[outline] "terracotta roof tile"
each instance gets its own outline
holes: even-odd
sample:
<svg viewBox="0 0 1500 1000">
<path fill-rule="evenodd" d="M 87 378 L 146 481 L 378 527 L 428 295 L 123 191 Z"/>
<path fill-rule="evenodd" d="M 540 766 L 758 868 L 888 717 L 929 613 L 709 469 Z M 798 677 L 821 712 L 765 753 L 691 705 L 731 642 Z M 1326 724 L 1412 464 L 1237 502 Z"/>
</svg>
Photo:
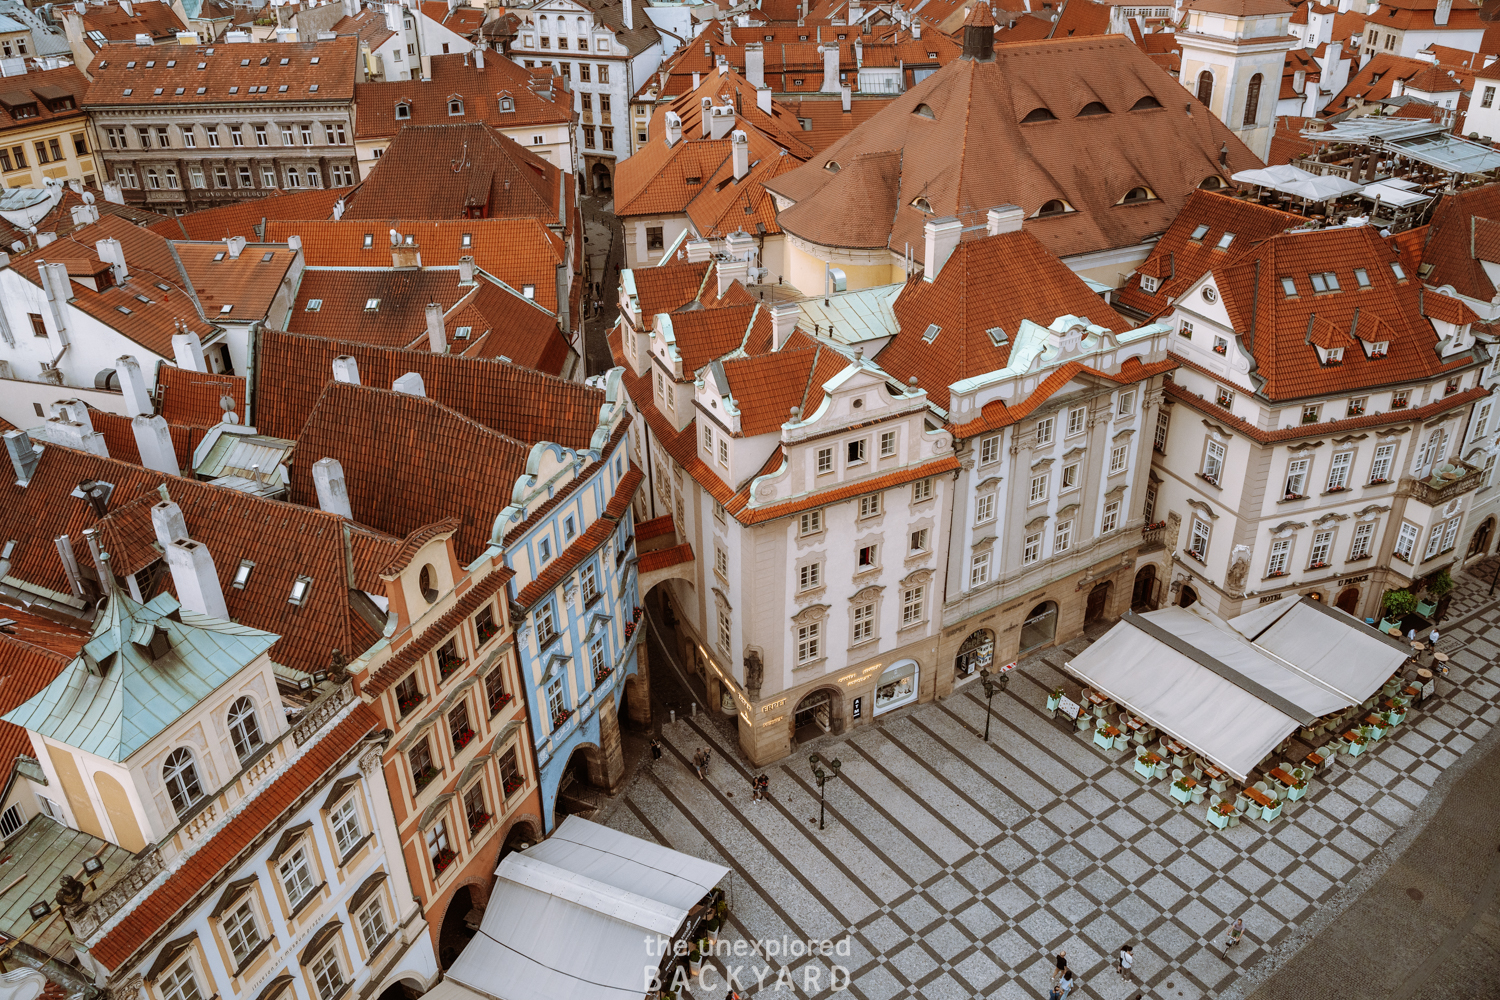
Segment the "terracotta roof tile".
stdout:
<svg viewBox="0 0 1500 1000">
<path fill-rule="evenodd" d="M 908 484 L 917 480 L 951 472 L 959 468 L 959 460 L 951 455 L 933 461 L 850 483 L 835 489 L 826 490 L 780 503 L 751 507 L 748 482 L 724 507 L 744 524 L 756 524 L 794 515 L 803 511 L 863 495 Z M 779 451 L 767 463 L 767 469 L 779 468 L 785 458 Z"/>
<path fill-rule="evenodd" d="M 136 34 L 148 34 L 154 39 L 174 38 L 177 32 L 188 30 L 169 3 L 159 0 L 141 0 L 131 5 L 129 12 L 119 3 L 110 3 L 99 6 L 89 5 L 84 10 L 81 19 L 84 33 L 100 32 L 106 40 L 134 43 Z M 95 49 L 102 48 L 96 41 L 89 40 Z"/>
<path fill-rule="evenodd" d="M 378 696 L 398 680 L 426 654 L 437 648 L 461 623 L 490 601 L 515 574 L 510 568 L 501 566 L 495 569 L 468 589 L 447 612 L 423 629 L 421 635 L 401 646 L 377 671 L 373 672 L 361 686 L 362 693 L 371 697 Z"/>
<path fill-rule="evenodd" d="M 671 264 L 656 267 L 632 269 L 632 273 L 644 325 L 649 328 L 656 314 L 673 312 L 696 300 L 713 276 L 712 262 Z"/>
<path fill-rule="evenodd" d="M 430 79 L 360 83 L 355 85 L 355 98 L 359 108 L 356 138 L 369 139 L 394 136 L 404 126 L 447 124 L 455 119 L 449 113 L 449 99 L 456 95 L 463 100 L 463 121 L 483 121 L 497 128 L 566 124 L 576 119 L 560 76 L 555 81 L 550 100 L 532 86 L 533 74 L 498 52 L 487 52 L 482 71 L 467 54 L 433 54 Z M 500 97 L 511 97 L 513 111 L 500 112 Z M 408 118 L 396 119 L 396 106 L 405 102 Z"/>
<path fill-rule="evenodd" d="M 186 214 L 150 226 L 152 231 L 173 239 L 217 240 L 238 235 L 250 241 L 259 241 L 265 238 L 265 224 L 267 220 L 325 220 L 330 218 L 335 203 L 352 192 L 350 188 L 332 188 L 279 194 Z"/>
<path fill-rule="evenodd" d="M 67 122 L 76 118 L 81 126 L 87 117 L 81 103 L 88 88 L 88 80 L 77 67 L 69 65 L 59 68 L 29 72 L 6 78 L 0 88 L 9 111 L 0 122 L 0 136 L 23 130 L 29 131 L 42 126 L 65 127 Z M 23 117 L 16 117 L 29 99 L 30 105 Z"/>
<path fill-rule="evenodd" d="M 141 460 L 130 417 L 110 412 L 90 409 L 90 418 L 94 429 L 103 435 L 110 457 L 129 463 L 139 465 Z M 199 426 L 188 426 L 169 422 L 168 426 L 178 467 L 184 473 L 191 474 L 194 450 L 206 434 L 206 428 Z"/>
<path fill-rule="evenodd" d="M 320 105 L 352 100 L 359 40 L 352 34 L 329 39 L 300 42 L 251 42 L 229 45 L 170 46 L 158 51 L 134 46 L 105 46 L 89 67 L 92 80 L 84 105 L 88 108 L 147 107 L 169 103 L 179 106 L 234 104 L 242 106 L 315 104 Z"/>
<path fill-rule="evenodd" d="M 602 516 L 597 519 L 517 594 L 516 603 L 523 608 L 530 608 L 560 583 L 590 555 L 609 539 L 620 521 L 629 510 L 630 503 L 645 475 L 633 463 L 621 479 Z"/>
<path fill-rule="evenodd" d="M 41 219 L 34 223 L 39 233 L 54 233 L 60 236 L 66 236 L 83 227 L 74 224 L 72 210 L 84 203 L 84 194 L 92 195 L 94 206 L 100 214 L 117 216 L 135 225 L 150 228 L 153 224 L 169 221 L 162 216 L 133 206 L 117 204 L 106 200 L 101 190 L 87 189 L 80 193 L 69 187 L 63 188 L 58 204 Z M 27 253 L 37 253 L 28 228 L 21 228 L 0 217 L 0 247 L 9 248 L 17 241 L 34 248 Z M 9 250 L 13 265 L 24 255 Z"/>
<path fill-rule="evenodd" d="M 640 522 L 636 525 L 635 536 L 638 543 L 648 541 L 666 535 L 675 534 L 675 528 L 672 516 L 667 514 L 645 522 Z"/>
<path fill-rule="evenodd" d="M 1438 292 L 1426 291 L 1421 298 L 1422 306 L 1422 315 L 1456 325 L 1472 324 L 1480 321 L 1480 317 L 1469 307 L 1460 300 Z"/>
<path fill-rule="evenodd" d="M 159 395 L 158 412 L 171 424 L 198 427 L 210 427 L 222 421 L 225 412 L 234 411 L 242 423 L 252 423 L 246 409 L 246 378 L 242 376 L 194 372 L 171 365 L 161 365 L 156 376 Z M 233 402 L 227 411 L 223 403 L 226 396 Z"/>
<path fill-rule="evenodd" d="M 1500 264 L 1500 233 L 1488 220 L 1500 220 L 1500 183 L 1491 183 L 1442 196 L 1434 209 L 1418 259 L 1421 265 L 1431 265 L 1431 270 L 1424 275 L 1425 282 L 1436 287 L 1451 286 L 1458 294 L 1483 301 L 1490 301 L 1500 290 L 1490 277 L 1482 262 L 1490 259 Z"/>
<path fill-rule="evenodd" d="M 248 322 L 254 319 L 267 320 L 273 302 L 281 291 L 297 256 L 296 252 L 287 248 L 252 243 L 245 246 L 237 258 L 230 257 L 222 242 L 177 242 L 173 244 L 183 272 L 192 283 L 198 301 L 206 316 L 221 322 L 230 320 Z"/>
<path fill-rule="evenodd" d="M 646 573 L 693 561 L 695 557 L 690 543 L 683 543 L 676 546 L 645 553 L 640 556 L 637 568 L 639 573 Z"/>
<path fill-rule="evenodd" d="M 8 619 L 15 623 L 0 630 L 0 715 L 14 710 L 41 691 L 56 678 L 89 638 L 87 633 L 58 624 L 18 608 L 0 604 L 0 619 Z M 0 719 L 0 783 L 7 779 L 17 755 L 33 756 L 35 752 L 25 728 Z"/>
<path fill-rule="evenodd" d="M 1049 399 L 1082 372 L 1122 384 L 1132 384 L 1172 370 L 1179 364 L 1175 358 L 1146 364 L 1132 357 L 1121 365 L 1119 371 L 1114 373 L 1105 372 L 1077 362 L 1066 363 L 1049 374 L 1028 397 L 1011 407 L 999 400 L 991 401 L 982 408 L 980 417 L 963 424 L 950 424 L 949 427 L 957 437 L 969 437 L 993 431 L 1020 421 Z"/>
</svg>

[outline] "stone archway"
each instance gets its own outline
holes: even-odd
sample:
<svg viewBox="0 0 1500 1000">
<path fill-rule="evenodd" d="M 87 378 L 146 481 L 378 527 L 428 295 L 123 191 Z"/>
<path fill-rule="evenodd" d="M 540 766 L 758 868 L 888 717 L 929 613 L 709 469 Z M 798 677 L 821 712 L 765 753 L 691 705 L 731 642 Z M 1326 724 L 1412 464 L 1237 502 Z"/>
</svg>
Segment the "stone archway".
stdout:
<svg viewBox="0 0 1500 1000">
<path fill-rule="evenodd" d="M 1104 581 L 1094 586 L 1091 590 L 1087 600 L 1084 621 L 1086 625 L 1100 620 L 1105 617 L 1112 585 L 1111 581 Z"/>
<path fill-rule="evenodd" d="M 474 899 L 469 885 L 463 885 L 454 891 L 449 900 L 440 927 L 438 942 L 438 957 L 440 968 L 446 971 L 460 955 L 475 932 L 469 926 L 468 915 L 474 908 Z"/>
<path fill-rule="evenodd" d="M 1196 591 L 1192 588 L 1185 585 L 1181 587 L 1178 605 L 1185 608 L 1197 603 L 1199 599 Z"/>
<path fill-rule="evenodd" d="M 844 726 L 843 699 L 842 692 L 834 687 L 822 687 L 808 693 L 800 699 L 790 717 L 791 734 L 794 745 L 814 739 L 829 733 L 837 734 L 843 732 Z"/>
<path fill-rule="evenodd" d="M 1472 536 L 1466 554 L 1466 558 L 1487 554 L 1496 522 L 1494 516 L 1486 517 Z"/>
<path fill-rule="evenodd" d="M 608 166 L 602 162 L 595 162 L 591 171 L 591 176 L 595 195 L 602 195 L 612 193 L 612 178 Z"/>
<path fill-rule="evenodd" d="M 1031 650 L 1052 642 L 1056 635 L 1058 608 L 1056 602 L 1048 600 L 1038 604 L 1029 611 L 1021 626 L 1019 652 L 1023 654 Z"/>
<path fill-rule="evenodd" d="M 971 633 L 960 647 L 955 657 L 955 680 L 962 680 L 976 674 L 992 665 L 995 641 L 995 634 L 991 629 L 983 628 Z"/>
<path fill-rule="evenodd" d="M 542 840 L 539 825 L 528 818 L 514 821 L 506 834 L 497 859 L 497 864 L 510 854 L 527 849 Z"/>
<path fill-rule="evenodd" d="M 587 743 L 576 746 L 570 755 L 561 775 L 553 807 L 554 815 L 553 829 L 566 815 L 577 814 L 589 819 L 601 805 L 601 795 L 608 794 L 611 786 L 606 755 L 597 745 Z"/>
<path fill-rule="evenodd" d="M 1159 594 L 1160 582 L 1157 576 L 1157 567 L 1153 564 L 1147 564 L 1137 572 L 1133 585 L 1131 605 L 1132 610 L 1147 611 L 1155 609 Z"/>
<path fill-rule="evenodd" d="M 1356 586 L 1347 587 L 1340 592 L 1335 602 L 1335 606 L 1351 615 L 1358 617 L 1358 606 L 1360 595 L 1360 589 Z"/>
</svg>

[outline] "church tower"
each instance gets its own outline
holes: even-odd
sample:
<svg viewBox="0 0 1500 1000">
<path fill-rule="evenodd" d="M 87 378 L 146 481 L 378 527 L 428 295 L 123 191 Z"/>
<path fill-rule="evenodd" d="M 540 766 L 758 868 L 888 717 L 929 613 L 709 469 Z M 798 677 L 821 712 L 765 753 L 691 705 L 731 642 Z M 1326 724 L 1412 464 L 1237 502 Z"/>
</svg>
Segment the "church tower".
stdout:
<svg viewBox="0 0 1500 1000">
<path fill-rule="evenodd" d="M 1199 100 L 1235 132 L 1262 161 L 1268 156 L 1284 63 L 1289 50 L 1300 43 L 1289 27 L 1293 9 L 1282 0 L 1190 0 L 1184 5 L 1185 15 L 1176 35 L 1181 48 L 1180 81 Z"/>
</svg>

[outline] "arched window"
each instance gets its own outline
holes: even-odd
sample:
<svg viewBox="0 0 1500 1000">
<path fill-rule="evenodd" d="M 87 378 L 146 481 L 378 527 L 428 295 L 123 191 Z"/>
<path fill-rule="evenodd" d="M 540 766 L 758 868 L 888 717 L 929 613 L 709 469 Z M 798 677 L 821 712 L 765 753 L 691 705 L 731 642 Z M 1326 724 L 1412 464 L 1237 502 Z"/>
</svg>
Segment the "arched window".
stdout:
<svg viewBox="0 0 1500 1000">
<path fill-rule="evenodd" d="M 1130 111 L 1138 111 L 1150 109 L 1158 109 L 1162 107 L 1161 103 L 1153 96 L 1148 95 L 1141 98 L 1131 107 Z"/>
<path fill-rule="evenodd" d="M 1087 104 L 1079 113 L 1079 117 L 1087 116 L 1102 115 L 1110 113 L 1108 107 L 1101 102 L 1095 101 Z"/>
<path fill-rule="evenodd" d="M 925 213 L 932 213 L 933 209 L 928 199 L 924 196 L 919 196 L 911 202 L 912 206 Z"/>
<path fill-rule="evenodd" d="M 1055 121 L 1056 117 L 1050 110 L 1044 107 L 1040 107 L 1031 111 L 1021 119 L 1021 123 L 1030 123 L 1048 121 Z"/>
<path fill-rule="evenodd" d="M 1258 73 L 1252 76 L 1247 85 L 1245 105 L 1242 123 L 1242 127 L 1247 128 L 1255 127 L 1258 121 L 1260 100 L 1263 78 L 1262 74 Z"/>
<path fill-rule="evenodd" d="M 842 166 L 835 160 L 830 160 L 825 163 L 825 169 L 832 173 L 838 173 Z"/>
<path fill-rule="evenodd" d="M 1131 204 L 1143 202 L 1156 199 L 1154 193 L 1147 187 L 1139 186 L 1129 190 L 1121 200 L 1120 204 Z"/>
<path fill-rule="evenodd" d="M 1058 607 L 1055 602 L 1046 601 L 1032 608 L 1022 624 L 1020 636 L 1020 649 L 1022 653 L 1053 641 L 1056 633 Z"/>
<path fill-rule="evenodd" d="M 586 34 L 586 28 L 584 19 L 580 17 L 576 19 L 577 34 L 583 38 Z"/>
<path fill-rule="evenodd" d="M 191 753 L 185 748 L 179 748 L 168 755 L 163 767 L 163 776 L 173 808 L 180 816 L 195 802 L 202 797 L 203 793 Z"/>
<path fill-rule="evenodd" d="M 1037 212 L 1037 217 L 1068 213 L 1070 209 L 1066 202 L 1059 199 L 1054 199 L 1045 202 Z"/>
<path fill-rule="evenodd" d="M 931 107 L 927 103 L 922 103 L 917 105 L 913 112 L 914 114 L 931 119 L 935 120 L 935 113 Z"/>
<path fill-rule="evenodd" d="M 1198 78 L 1197 93 L 1198 100 L 1205 106 L 1209 106 L 1213 93 L 1213 79 L 1212 74 L 1206 70 L 1200 73 Z"/>
<path fill-rule="evenodd" d="M 232 704 L 228 714 L 228 722 L 231 736 L 235 751 L 242 762 L 247 760 L 264 742 L 259 729 L 258 722 L 253 703 L 248 697 L 241 697 Z"/>
<path fill-rule="evenodd" d="M 399 120 L 406 120 L 410 118 L 410 105 L 404 102 L 396 103 L 395 110 L 395 118 Z"/>
<path fill-rule="evenodd" d="M 1217 175 L 1210 175 L 1200 183 L 1199 188 L 1205 190 L 1219 190 L 1225 187 L 1225 183 L 1221 177 Z"/>
</svg>

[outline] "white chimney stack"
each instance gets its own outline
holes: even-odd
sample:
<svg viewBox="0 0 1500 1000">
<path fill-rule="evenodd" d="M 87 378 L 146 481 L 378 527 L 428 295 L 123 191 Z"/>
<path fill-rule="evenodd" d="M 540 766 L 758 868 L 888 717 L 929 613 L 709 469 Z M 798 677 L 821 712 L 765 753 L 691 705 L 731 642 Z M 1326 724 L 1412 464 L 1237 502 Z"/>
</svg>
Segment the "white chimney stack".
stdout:
<svg viewBox="0 0 1500 1000">
<path fill-rule="evenodd" d="M 1437 0 L 1437 4 L 1434 16 L 1434 23 L 1440 26 L 1448 24 L 1452 7 L 1452 0 Z"/>
<path fill-rule="evenodd" d="M 35 449 L 31 440 L 24 430 L 12 430 L 3 435 L 7 452 L 11 460 L 18 484 L 25 484 L 33 475 L 41 454 Z"/>
<path fill-rule="evenodd" d="M 154 414 L 155 410 L 138 361 L 133 356 L 125 355 L 116 359 L 115 368 L 122 391 L 127 414 L 131 417 Z"/>
<path fill-rule="evenodd" d="M 665 116 L 665 139 L 669 148 L 682 139 L 682 120 L 677 113 L 668 111 Z"/>
<path fill-rule="evenodd" d="M 353 356 L 343 355 L 334 358 L 332 364 L 333 377 L 337 382 L 356 385 L 361 385 L 357 361 Z"/>
<path fill-rule="evenodd" d="M 313 463 L 311 470 L 319 508 L 327 512 L 334 513 L 353 520 L 352 508 L 350 504 L 344 472 L 339 461 L 331 457 L 325 457 Z"/>
<path fill-rule="evenodd" d="M 735 111 L 733 105 L 723 105 L 712 108 L 710 117 L 711 127 L 710 139 L 719 140 L 727 138 L 734 129 L 735 123 Z"/>
<path fill-rule="evenodd" d="M 174 359 L 178 367 L 186 370 L 204 373 L 208 370 L 199 336 L 190 330 L 173 334 L 172 341 Z"/>
<path fill-rule="evenodd" d="M 852 89 L 850 85 L 845 84 L 840 87 L 841 101 L 841 108 L 843 113 L 850 113 L 852 110 Z"/>
<path fill-rule="evenodd" d="M 795 330 L 800 316 L 800 308 L 796 302 L 779 302 L 772 305 L 771 312 L 773 331 L 773 350 L 779 350 L 783 348 L 789 338 Z"/>
<path fill-rule="evenodd" d="M 467 255 L 459 258 L 458 264 L 459 270 L 459 283 L 466 286 L 475 284 L 475 258 L 471 255 Z"/>
<path fill-rule="evenodd" d="M 166 547 L 165 556 L 181 606 L 186 610 L 220 620 L 229 621 L 230 617 L 212 556 L 206 545 L 189 539 L 178 539 Z"/>
<path fill-rule="evenodd" d="M 756 88 L 756 104 L 758 109 L 764 114 L 769 115 L 773 114 L 772 101 L 772 89 L 768 86 L 762 85 Z"/>
<path fill-rule="evenodd" d="M 722 38 L 725 45 L 733 45 L 732 27 L 733 25 L 730 14 L 726 11 L 720 13 L 722 20 Z"/>
<path fill-rule="evenodd" d="M 959 242 L 963 224 L 956 217 L 944 217 L 927 221 L 924 226 L 925 247 L 923 279 L 930 283 L 934 281 Z"/>
<path fill-rule="evenodd" d="M 1019 206 L 1007 204 L 991 208 L 987 213 L 987 234 L 992 236 L 1021 230 L 1025 212 Z"/>
<path fill-rule="evenodd" d="M 77 399 L 54 401 L 49 408 L 52 415 L 46 423 L 52 438 L 70 447 L 104 457 L 109 457 L 107 445 L 102 434 L 93 428 L 86 404 Z"/>
<path fill-rule="evenodd" d="M 245 247 L 247 242 L 245 237 L 236 235 L 226 238 L 226 243 L 228 255 L 230 259 L 238 259 Z"/>
<path fill-rule="evenodd" d="M 445 330 L 443 309 L 441 305 L 436 303 L 428 303 L 425 308 L 427 331 L 430 351 L 435 354 L 442 354 L 447 353 L 448 347 Z"/>
<path fill-rule="evenodd" d="M 134 415 L 131 426 L 143 467 L 175 477 L 180 475 L 169 427 L 163 415 Z"/>
<path fill-rule="evenodd" d="M 71 210 L 71 216 L 75 228 L 81 228 L 99 221 L 99 212 L 96 205 L 91 202 L 73 206 Z"/>
<path fill-rule="evenodd" d="M 122 245 L 118 239 L 111 237 L 96 241 L 96 250 L 101 261 L 111 265 L 114 279 L 116 285 L 123 285 L 128 277 L 128 269 Z M 95 206 L 79 206 L 92 208 Z"/>
<path fill-rule="evenodd" d="M 701 137 L 710 137 L 712 126 L 711 120 L 713 112 L 713 103 L 710 97 L 705 96 L 700 99 L 700 117 Z"/>
<path fill-rule="evenodd" d="M 737 280 L 743 285 L 748 283 L 749 273 L 749 262 L 744 260 L 720 260 L 716 266 L 718 293 L 721 298 L 732 284 Z"/>
<path fill-rule="evenodd" d="M 1294 77 L 1292 89 L 1296 93 L 1301 94 L 1305 93 L 1306 70 L 1296 70 L 1293 75 Z"/>
<path fill-rule="evenodd" d="M 474 50 L 474 61 L 476 70 L 480 71 L 484 70 L 485 51 L 486 45 L 482 41 Z"/>
<path fill-rule="evenodd" d="M 840 51 L 839 45 L 835 42 L 824 44 L 823 49 L 823 79 L 820 91 L 824 93 L 839 93 L 841 82 L 839 77 Z"/>
<path fill-rule="evenodd" d="M 736 182 L 742 179 L 749 173 L 750 165 L 747 134 L 742 130 L 734 130 L 731 136 L 733 175 Z"/>
<path fill-rule="evenodd" d="M 409 372 L 394 380 L 392 387 L 393 391 L 418 396 L 425 396 L 425 386 L 422 376 L 416 372 Z"/>
<path fill-rule="evenodd" d="M 765 86 L 764 71 L 764 44 L 759 41 L 745 44 L 745 77 L 750 84 L 758 89 Z"/>
<path fill-rule="evenodd" d="M 633 0 L 624 0 L 623 4 L 624 26 L 627 31 L 634 30 L 634 4 Z"/>
<path fill-rule="evenodd" d="M 188 539 L 184 516 L 176 502 L 164 501 L 153 506 L 151 512 L 152 522 L 158 544 L 165 550 L 175 541 Z"/>
</svg>

